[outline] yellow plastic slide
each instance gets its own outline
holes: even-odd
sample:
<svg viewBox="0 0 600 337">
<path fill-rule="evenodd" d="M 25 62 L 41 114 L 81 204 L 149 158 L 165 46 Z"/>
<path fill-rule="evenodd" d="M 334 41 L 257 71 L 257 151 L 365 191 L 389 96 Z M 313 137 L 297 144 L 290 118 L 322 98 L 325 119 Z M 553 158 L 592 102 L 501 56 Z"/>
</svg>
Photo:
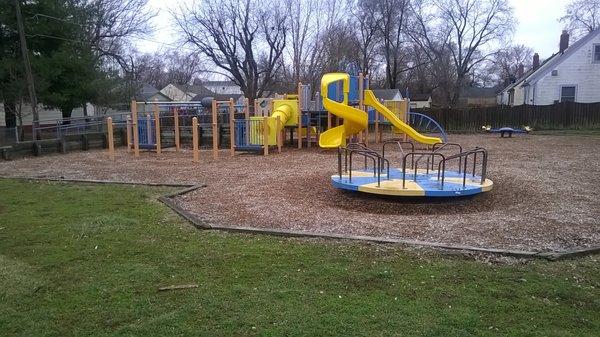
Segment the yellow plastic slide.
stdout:
<svg viewBox="0 0 600 337">
<path fill-rule="evenodd" d="M 415 130 L 410 126 L 398 118 L 395 114 L 380 103 L 374 94 L 371 90 L 364 90 L 364 103 L 367 105 L 372 107 L 380 113 L 395 127 L 413 139 L 417 142 L 428 145 L 432 145 L 438 143 L 442 143 L 441 138 L 425 136 L 421 134 Z"/>
<path fill-rule="evenodd" d="M 324 75 L 321 81 L 321 95 L 323 99 L 323 105 L 326 110 L 343 119 L 343 125 L 338 126 L 328 130 L 321 134 L 319 141 L 319 146 L 323 148 L 335 148 L 346 145 L 346 138 L 358 133 L 368 127 L 368 116 L 366 112 L 352 107 L 348 105 L 348 95 L 350 88 L 350 76 L 346 73 L 329 73 Z M 344 101 L 340 103 L 328 98 L 328 92 L 329 84 L 333 83 L 338 81 L 343 81 Z"/>
</svg>

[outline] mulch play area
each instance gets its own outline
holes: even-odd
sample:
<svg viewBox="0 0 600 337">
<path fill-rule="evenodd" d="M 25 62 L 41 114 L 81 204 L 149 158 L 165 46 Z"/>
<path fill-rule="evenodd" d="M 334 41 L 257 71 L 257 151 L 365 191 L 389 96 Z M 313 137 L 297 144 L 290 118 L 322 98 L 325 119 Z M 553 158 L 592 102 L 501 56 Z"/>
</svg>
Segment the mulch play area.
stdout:
<svg viewBox="0 0 600 337">
<path fill-rule="evenodd" d="M 105 151 L 79 152 L 0 162 L 0 177 L 21 177 L 104 180 L 143 183 L 204 184 L 208 186 L 174 198 L 177 204 L 206 222 L 224 225 L 383 237 L 490 248 L 538 251 L 557 251 L 600 246 L 600 136 L 526 135 L 503 139 L 492 135 L 450 135 L 450 141 L 462 144 L 464 148 L 482 146 L 489 151 L 488 176 L 495 183 L 491 192 L 471 197 L 448 200 L 402 199 L 340 191 L 331 186 L 330 177 L 337 169 L 337 153 L 314 148 L 299 150 L 285 147 L 283 153 L 264 156 L 240 153 L 231 159 L 227 151 L 221 151 L 221 158 L 215 161 L 209 151 L 202 151 L 200 163 L 192 163 L 191 151 L 176 152 L 166 151 L 159 156 L 153 153 L 143 153 L 137 160 L 123 148 L 118 150 L 115 163 L 110 161 Z"/>
</svg>

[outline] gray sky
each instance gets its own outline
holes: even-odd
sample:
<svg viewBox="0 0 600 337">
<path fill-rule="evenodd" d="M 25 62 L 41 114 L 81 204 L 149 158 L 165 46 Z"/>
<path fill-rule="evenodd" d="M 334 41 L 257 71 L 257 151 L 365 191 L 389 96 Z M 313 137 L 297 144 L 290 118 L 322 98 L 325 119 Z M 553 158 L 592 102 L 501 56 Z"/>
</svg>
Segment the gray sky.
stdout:
<svg viewBox="0 0 600 337">
<path fill-rule="evenodd" d="M 562 25 L 557 21 L 565 12 L 565 7 L 569 0 L 510 0 L 511 3 L 515 10 L 515 15 L 518 21 L 518 25 L 513 40 L 513 44 L 524 44 L 534 49 L 534 51 L 539 53 L 542 59 L 549 57 L 558 50 L 559 37 L 562 31 Z M 175 39 L 176 34 L 171 26 L 172 18 L 168 11 L 175 10 L 182 4 L 186 3 L 190 3 L 194 0 L 150 0 L 149 3 L 152 8 L 159 11 L 159 15 L 155 18 L 153 23 L 156 28 L 154 36 L 150 40 L 171 43 L 177 39 Z M 141 50 L 145 52 L 152 52 L 160 49 L 165 46 L 163 44 L 149 41 L 139 41 L 138 45 Z"/>
</svg>

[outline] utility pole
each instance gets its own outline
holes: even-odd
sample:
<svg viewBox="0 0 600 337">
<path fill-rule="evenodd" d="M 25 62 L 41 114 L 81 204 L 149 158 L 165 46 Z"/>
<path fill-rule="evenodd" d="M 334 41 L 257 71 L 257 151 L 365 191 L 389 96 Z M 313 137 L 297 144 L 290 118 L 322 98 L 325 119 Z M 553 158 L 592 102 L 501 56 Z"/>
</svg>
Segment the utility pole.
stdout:
<svg viewBox="0 0 600 337">
<path fill-rule="evenodd" d="M 37 99 L 32 71 L 30 62 L 28 49 L 25 35 L 22 16 L 20 6 L 20 0 L 14 0 L 17 21 L 18 31 L 20 39 L 20 43 L 24 65 L 27 79 L 31 106 L 32 110 L 33 122 L 33 126 L 37 127 L 39 123 L 39 115 L 37 109 Z M 34 141 L 37 138 L 34 131 L 33 137 Z"/>
</svg>

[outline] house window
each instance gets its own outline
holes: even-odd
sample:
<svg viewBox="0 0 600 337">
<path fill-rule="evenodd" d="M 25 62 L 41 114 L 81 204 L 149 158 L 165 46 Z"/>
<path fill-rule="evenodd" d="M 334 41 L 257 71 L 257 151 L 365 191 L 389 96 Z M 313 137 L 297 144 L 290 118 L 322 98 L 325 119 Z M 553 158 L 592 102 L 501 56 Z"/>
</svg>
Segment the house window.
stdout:
<svg viewBox="0 0 600 337">
<path fill-rule="evenodd" d="M 562 86 L 561 89 L 561 102 L 575 102 L 576 100 L 576 87 L 574 86 Z"/>
<path fill-rule="evenodd" d="M 594 47 L 593 59 L 594 63 L 600 63 L 600 44 L 595 44 Z"/>
</svg>

